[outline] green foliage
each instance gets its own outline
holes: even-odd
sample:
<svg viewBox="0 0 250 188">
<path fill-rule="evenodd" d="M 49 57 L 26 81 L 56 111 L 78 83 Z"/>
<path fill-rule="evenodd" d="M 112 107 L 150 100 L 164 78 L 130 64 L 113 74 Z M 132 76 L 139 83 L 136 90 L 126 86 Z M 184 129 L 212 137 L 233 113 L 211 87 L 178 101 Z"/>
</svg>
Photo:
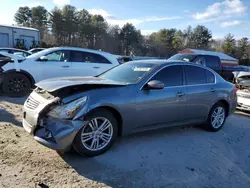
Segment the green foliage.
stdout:
<svg viewBox="0 0 250 188">
<path fill-rule="evenodd" d="M 224 39 L 224 44 L 222 46 L 223 52 L 224 52 L 229 55 L 234 56 L 235 56 L 236 48 L 236 41 L 233 35 L 229 33 L 229 34 L 226 35 Z"/>
<path fill-rule="evenodd" d="M 18 25 L 25 26 L 30 26 L 39 29 L 41 33 L 41 39 L 43 40 L 40 44 L 41 47 L 61 46 L 76 46 L 100 50 L 122 55 L 141 56 L 153 56 L 164 57 L 166 58 L 177 53 L 185 48 L 192 48 L 210 50 L 220 51 L 232 56 L 240 60 L 240 63 L 245 65 L 249 64 L 250 48 L 248 38 L 243 38 L 236 43 L 234 36 L 230 34 L 226 35 L 224 39 L 212 40 L 212 34 L 210 30 L 204 26 L 199 25 L 194 28 L 189 26 L 183 31 L 173 28 L 160 30 L 147 36 L 143 36 L 140 31 L 130 23 L 125 24 L 122 28 L 115 26 L 108 25 L 105 19 L 100 15 L 91 15 L 87 10 L 83 9 L 80 10 L 73 6 L 69 5 L 66 5 L 60 9 L 56 7 L 49 12 L 42 6 L 32 7 L 34 8 L 24 7 L 20 7 L 15 14 L 14 19 Z M 19 40 L 18 46 L 24 48 L 23 44 Z"/>
<path fill-rule="evenodd" d="M 44 35 L 47 31 L 48 17 L 48 13 L 46 9 L 42 6 L 36 6 L 38 7 L 33 7 L 31 10 L 31 25 L 32 27 L 37 29 L 40 30 L 40 33 L 42 39 Z"/>
<path fill-rule="evenodd" d="M 19 7 L 19 8 L 14 16 L 14 20 L 18 25 L 27 26 L 25 27 L 30 27 L 31 25 L 31 11 L 29 7 L 25 6 L 26 7 Z"/>
</svg>

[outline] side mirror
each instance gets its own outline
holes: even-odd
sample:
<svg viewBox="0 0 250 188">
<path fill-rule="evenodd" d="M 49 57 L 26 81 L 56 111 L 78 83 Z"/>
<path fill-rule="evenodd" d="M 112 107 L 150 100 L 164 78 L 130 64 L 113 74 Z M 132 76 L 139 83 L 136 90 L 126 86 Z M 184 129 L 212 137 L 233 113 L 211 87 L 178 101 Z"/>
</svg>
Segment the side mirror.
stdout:
<svg viewBox="0 0 250 188">
<path fill-rule="evenodd" d="M 46 56 L 42 56 L 38 59 L 41 61 L 48 61 L 48 58 Z"/>
<path fill-rule="evenodd" d="M 150 89 L 163 89 L 165 86 L 163 82 L 158 80 L 152 80 L 147 83 L 147 88 Z"/>
</svg>

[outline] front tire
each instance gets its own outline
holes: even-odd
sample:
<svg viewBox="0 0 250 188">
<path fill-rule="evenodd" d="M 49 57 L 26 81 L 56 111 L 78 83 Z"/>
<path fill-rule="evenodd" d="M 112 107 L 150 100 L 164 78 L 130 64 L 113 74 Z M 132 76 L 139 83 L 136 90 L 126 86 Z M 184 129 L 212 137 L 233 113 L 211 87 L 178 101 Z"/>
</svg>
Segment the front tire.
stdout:
<svg viewBox="0 0 250 188">
<path fill-rule="evenodd" d="M 215 104 L 210 111 L 207 121 L 205 125 L 205 128 L 210 131 L 213 132 L 219 131 L 223 126 L 227 117 L 227 110 L 224 104 L 219 102 L 220 103 Z"/>
<path fill-rule="evenodd" d="M 78 132 L 74 140 L 73 145 L 73 146 L 77 152 L 78 152 L 82 155 L 93 157 L 101 154 L 108 150 L 116 140 L 118 133 L 118 124 L 116 119 L 110 111 L 103 109 L 99 109 L 94 111 L 93 111 L 89 114 L 86 116 L 86 120 L 90 123 L 85 124 Z"/>
<path fill-rule="evenodd" d="M 4 76 L 4 79 L 2 85 L 2 90 L 5 95 L 12 97 L 21 97 L 26 95 L 30 92 L 31 88 L 31 82 L 27 76 L 23 74 L 19 73 L 9 73 Z"/>
</svg>

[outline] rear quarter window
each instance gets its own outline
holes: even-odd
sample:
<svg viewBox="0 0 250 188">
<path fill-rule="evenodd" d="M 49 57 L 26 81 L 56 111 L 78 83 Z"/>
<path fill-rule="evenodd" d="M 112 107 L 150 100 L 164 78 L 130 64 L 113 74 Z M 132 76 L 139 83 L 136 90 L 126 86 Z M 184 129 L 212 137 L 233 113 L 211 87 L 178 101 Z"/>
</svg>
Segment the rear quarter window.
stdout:
<svg viewBox="0 0 250 188">
<path fill-rule="evenodd" d="M 183 67 L 185 68 L 185 70 L 186 84 L 189 85 L 205 84 L 207 83 L 206 72 L 205 74 L 205 69 L 202 69 L 204 68 L 188 65 Z"/>
<path fill-rule="evenodd" d="M 206 75 L 207 83 L 215 83 L 215 76 L 211 71 L 205 70 Z"/>
</svg>

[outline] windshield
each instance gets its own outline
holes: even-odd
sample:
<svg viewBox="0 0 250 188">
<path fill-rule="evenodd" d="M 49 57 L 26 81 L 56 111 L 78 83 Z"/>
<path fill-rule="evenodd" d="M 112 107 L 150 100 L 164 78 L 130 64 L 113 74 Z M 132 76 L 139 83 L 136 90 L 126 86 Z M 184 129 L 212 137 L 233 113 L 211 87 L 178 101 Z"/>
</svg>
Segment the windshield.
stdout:
<svg viewBox="0 0 250 188">
<path fill-rule="evenodd" d="M 32 54 L 25 58 L 28 58 L 26 59 L 33 58 L 39 58 L 44 55 L 48 53 L 49 52 L 51 52 L 51 49 L 47 49 L 40 51 L 36 53 Z"/>
<path fill-rule="evenodd" d="M 149 74 L 157 65 L 158 64 L 148 63 L 140 63 L 128 62 L 130 63 L 123 64 L 116 67 L 98 76 L 98 77 L 111 80 L 125 83 L 132 84 L 139 82 L 142 78 Z"/>
<path fill-rule="evenodd" d="M 196 56 L 197 55 L 189 54 L 177 54 L 173 56 L 168 59 L 169 60 L 175 60 L 188 61 L 189 62 L 193 60 Z"/>
</svg>

